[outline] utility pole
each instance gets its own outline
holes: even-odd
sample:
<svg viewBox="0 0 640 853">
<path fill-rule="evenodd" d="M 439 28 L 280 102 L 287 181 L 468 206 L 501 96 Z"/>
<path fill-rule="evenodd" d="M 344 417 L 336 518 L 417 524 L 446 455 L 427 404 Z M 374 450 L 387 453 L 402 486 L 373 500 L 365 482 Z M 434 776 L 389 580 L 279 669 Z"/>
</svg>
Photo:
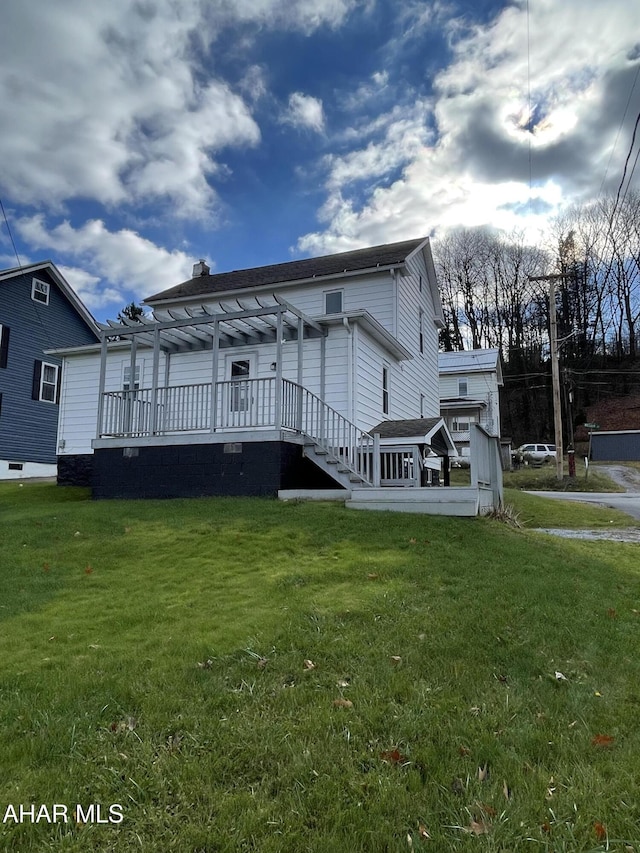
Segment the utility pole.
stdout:
<svg viewBox="0 0 640 853">
<path fill-rule="evenodd" d="M 559 366 L 559 351 L 557 333 L 557 321 L 555 291 L 555 282 L 570 277 L 566 274 L 558 274 L 536 277 L 529 277 L 529 281 L 545 281 L 549 283 L 550 344 L 551 357 L 554 424 L 556 455 L 556 473 L 558 481 L 563 481 L 563 454 L 562 421 Z"/>
</svg>

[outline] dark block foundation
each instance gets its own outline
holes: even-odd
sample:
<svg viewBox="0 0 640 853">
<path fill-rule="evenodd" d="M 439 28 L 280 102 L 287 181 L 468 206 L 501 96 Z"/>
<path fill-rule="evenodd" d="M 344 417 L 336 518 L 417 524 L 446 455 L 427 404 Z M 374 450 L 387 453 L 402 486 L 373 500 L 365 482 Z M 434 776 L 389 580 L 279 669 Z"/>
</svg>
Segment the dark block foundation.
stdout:
<svg viewBox="0 0 640 853">
<path fill-rule="evenodd" d="M 331 489 L 340 488 L 335 481 L 304 456 L 301 445 L 285 442 L 272 441 L 268 442 L 246 442 L 230 444 L 201 444 L 97 449 L 93 455 L 92 489 L 94 499 L 121 498 L 168 498 L 210 496 L 277 496 L 278 489 Z"/>
<path fill-rule="evenodd" d="M 63 486 L 92 486 L 93 464 L 94 458 L 93 454 L 81 454 L 79 455 L 70 455 L 58 456 L 57 461 L 57 484 Z"/>
</svg>

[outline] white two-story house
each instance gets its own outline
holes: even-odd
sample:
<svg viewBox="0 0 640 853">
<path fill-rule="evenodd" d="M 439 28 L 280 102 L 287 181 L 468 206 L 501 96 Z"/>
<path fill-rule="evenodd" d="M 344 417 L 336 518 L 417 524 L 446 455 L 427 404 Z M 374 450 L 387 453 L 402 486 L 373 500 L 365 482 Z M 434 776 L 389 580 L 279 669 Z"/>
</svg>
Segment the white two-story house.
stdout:
<svg viewBox="0 0 640 853">
<path fill-rule="evenodd" d="M 499 349 L 474 350 L 439 353 L 439 374 L 440 412 L 446 423 L 462 461 L 468 463 L 470 451 L 470 431 L 473 424 L 479 424 L 492 436 L 500 437 L 500 411 L 499 388 L 503 386 L 503 378 Z"/>
<path fill-rule="evenodd" d="M 444 320 L 428 238 L 250 269 L 212 274 L 203 260 L 195 265 L 191 279 L 145 299 L 151 315 L 138 322 L 105 324 L 99 345 L 56 351 L 63 360 L 58 444 L 59 482 L 92 482 L 94 497 L 220 494 L 275 494 L 280 488 L 379 485 L 382 478 L 372 428 L 383 422 L 415 421 L 425 449 L 447 456 L 456 452 L 439 413 L 437 333 Z M 399 466 L 418 484 L 418 472 L 406 461 Z"/>
</svg>

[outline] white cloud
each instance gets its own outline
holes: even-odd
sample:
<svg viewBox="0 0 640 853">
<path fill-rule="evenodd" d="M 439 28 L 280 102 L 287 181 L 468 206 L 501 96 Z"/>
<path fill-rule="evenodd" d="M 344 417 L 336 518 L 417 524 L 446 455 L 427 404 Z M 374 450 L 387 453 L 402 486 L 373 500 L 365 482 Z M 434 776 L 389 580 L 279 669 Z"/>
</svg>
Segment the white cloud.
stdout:
<svg viewBox="0 0 640 853">
<path fill-rule="evenodd" d="M 320 133 L 324 130 L 325 121 L 322 101 L 312 96 L 306 95 L 300 92 L 294 92 L 289 97 L 288 106 L 287 110 L 283 116 L 283 121 L 296 127 L 307 129 Z"/>
<path fill-rule="evenodd" d="M 52 249 L 77 261 L 82 267 L 60 265 L 60 269 L 88 306 L 94 309 L 114 304 L 119 307 L 132 299 L 138 300 L 185 280 L 190 276 L 193 259 L 181 251 L 170 251 L 130 230 L 109 231 L 101 220 L 90 220 L 77 230 L 67 221 L 49 229 L 42 215 L 21 218 L 17 223 L 19 235 L 35 249 Z"/>
<path fill-rule="evenodd" d="M 228 16 L 238 20 L 258 23 L 263 26 L 276 26 L 280 28 L 299 29 L 308 34 L 324 24 L 334 29 L 341 25 L 350 11 L 359 5 L 368 5 L 360 0 L 292 0 L 242 0 L 223 0 L 220 6 Z"/>
<path fill-rule="evenodd" d="M 83 0 L 28 0 L 5 0 L 2 9 L 3 22 L 0 32 L 0 160 L 3 164 L 0 188 L 10 200 L 62 210 L 69 199 L 86 198 L 111 206 L 167 199 L 175 213 L 191 217 L 206 216 L 216 205 L 217 197 L 210 180 L 224 172 L 224 149 L 259 144 L 260 132 L 251 112 L 261 77 L 253 75 L 253 89 L 244 100 L 248 77 L 235 92 L 222 78 L 206 75 L 203 50 L 215 57 L 216 42 L 227 25 L 241 24 L 298 29 L 308 33 L 320 26 L 338 27 L 359 0 L 217 0 L 111 0 L 101 3 L 87 3 Z M 319 120 L 313 102 L 305 102 L 308 127 Z"/>
<path fill-rule="evenodd" d="M 524 4 L 510 6 L 486 26 L 464 27 L 453 19 L 448 28 L 453 40 L 453 61 L 435 79 L 433 102 L 423 101 L 421 114 L 408 105 L 401 119 L 401 107 L 377 120 L 377 136 L 368 137 L 349 153 L 325 159 L 327 199 L 319 213 L 327 228 L 304 236 L 297 245 L 305 252 L 326 252 L 432 232 L 437 227 L 484 224 L 510 229 L 526 222 L 530 235 L 538 234 L 546 221 L 562 204 L 597 195 L 637 66 L 630 60 L 640 27 L 640 5 L 617 0 L 602 4 L 570 0 L 546 0 L 531 6 L 530 39 L 533 132 L 528 129 L 527 18 Z M 621 166 L 634 116 L 629 110 L 626 133 L 613 161 Z M 364 139 L 357 125 L 343 139 Z M 533 187 L 529 192 L 529 144 Z M 436 127 L 435 139 L 425 128 Z M 363 200 L 361 187 L 370 184 Z M 403 132 L 392 132 L 396 122 Z"/>
</svg>

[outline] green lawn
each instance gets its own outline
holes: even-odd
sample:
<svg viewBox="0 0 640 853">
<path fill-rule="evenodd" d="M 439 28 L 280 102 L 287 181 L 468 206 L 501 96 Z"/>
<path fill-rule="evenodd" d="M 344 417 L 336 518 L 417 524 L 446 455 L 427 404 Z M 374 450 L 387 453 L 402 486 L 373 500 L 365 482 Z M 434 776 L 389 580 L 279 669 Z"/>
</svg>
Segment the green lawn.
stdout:
<svg viewBox="0 0 640 853">
<path fill-rule="evenodd" d="M 40 484 L 0 484 L 0 815 L 11 805 L 65 804 L 70 822 L 0 823 L 0 849 L 22 851 L 259 851 L 263 853 L 389 851 L 594 851 L 640 849 L 640 655 L 640 564 L 637 546 L 619 543 L 566 541 L 485 519 L 472 520 L 348 511 L 339 505 L 240 499 L 92 503 L 85 491 Z M 561 508 L 514 491 L 508 495 L 523 520 L 544 526 Z M 74 805 L 122 806 L 122 823 L 75 822 Z M 590 526 L 618 523 L 612 511 L 582 508 Z"/>
</svg>

